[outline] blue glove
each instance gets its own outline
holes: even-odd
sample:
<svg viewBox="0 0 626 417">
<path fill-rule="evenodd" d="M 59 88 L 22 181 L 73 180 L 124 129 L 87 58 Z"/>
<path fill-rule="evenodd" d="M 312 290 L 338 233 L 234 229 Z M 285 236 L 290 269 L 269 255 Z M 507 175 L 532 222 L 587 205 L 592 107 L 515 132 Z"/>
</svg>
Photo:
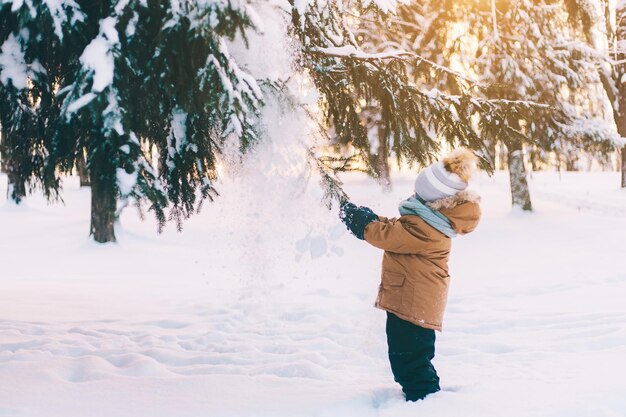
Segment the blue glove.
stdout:
<svg viewBox="0 0 626 417">
<path fill-rule="evenodd" d="M 341 203 L 340 208 L 339 216 L 341 220 L 354 235 L 360 240 L 364 240 L 364 232 L 365 228 L 370 222 L 379 220 L 379 218 L 372 210 L 367 207 L 358 207 L 350 202 L 346 201 Z"/>
</svg>

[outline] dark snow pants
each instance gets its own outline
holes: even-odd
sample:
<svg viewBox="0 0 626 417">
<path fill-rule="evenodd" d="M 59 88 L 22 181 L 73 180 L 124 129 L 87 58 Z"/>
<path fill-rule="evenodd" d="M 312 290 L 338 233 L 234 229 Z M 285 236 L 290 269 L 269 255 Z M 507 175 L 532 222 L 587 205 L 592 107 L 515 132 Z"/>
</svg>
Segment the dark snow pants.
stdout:
<svg viewBox="0 0 626 417">
<path fill-rule="evenodd" d="M 387 319 L 386 328 L 389 358 L 395 381 L 401 385 L 407 401 L 416 401 L 422 399 L 427 395 L 440 390 L 439 378 L 431 362 L 435 353 L 435 331 L 421 327 L 399 318 L 394 314 L 387 312 Z"/>
</svg>

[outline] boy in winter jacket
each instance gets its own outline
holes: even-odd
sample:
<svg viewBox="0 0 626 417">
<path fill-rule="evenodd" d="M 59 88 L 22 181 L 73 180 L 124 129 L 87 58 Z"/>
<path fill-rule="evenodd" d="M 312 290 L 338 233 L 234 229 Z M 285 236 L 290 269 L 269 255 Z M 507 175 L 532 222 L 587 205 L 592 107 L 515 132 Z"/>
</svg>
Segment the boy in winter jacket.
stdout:
<svg viewBox="0 0 626 417">
<path fill-rule="evenodd" d="M 422 170 L 415 181 L 415 192 L 413 196 L 401 202 L 399 207 L 400 217 L 391 219 L 376 215 L 368 207 L 359 207 L 349 202 L 341 203 L 340 218 L 356 237 L 384 250 L 382 265 L 381 282 L 375 306 L 388 312 L 386 328 L 389 358 L 395 381 L 401 385 L 407 401 L 415 401 L 440 390 L 438 375 L 431 362 L 435 353 L 435 330 L 441 331 L 443 315 L 446 304 L 449 284 L 448 263 L 452 237 L 473 231 L 480 220 L 479 196 L 466 190 L 472 172 L 476 164 L 476 156 L 467 149 L 460 149 L 447 156 L 441 161 Z"/>
</svg>

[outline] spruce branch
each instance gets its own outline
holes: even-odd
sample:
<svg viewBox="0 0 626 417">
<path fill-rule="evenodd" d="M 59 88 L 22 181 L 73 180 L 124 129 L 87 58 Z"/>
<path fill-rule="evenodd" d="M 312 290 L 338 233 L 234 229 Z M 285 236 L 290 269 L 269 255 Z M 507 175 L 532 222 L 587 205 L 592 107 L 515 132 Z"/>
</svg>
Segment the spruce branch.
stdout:
<svg viewBox="0 0 626 417">
<path fill-rule="evenodd" d="M 320 55 L 334 58 L 366 61 L 375 63 L 382 60 L 396 60 L 404 62 L 406 64 L 413 64 L 404 57 L 409 57 L 415 59 L 415 65 L 422 63 L 426 64 L 434 70 L 438 72 L 444 72 L 469 83 L 471 85 L 477 85 L 476 81 L 469 78 L 460 73 L 442 65 L 437 64 L 430 60 L 413 52 L 400 50 L 376 53 L 367 53 L 353 46 L 349 45 L 342 48 L 330 48 L 316 47 L 307 49 L 305 52 L 313 55 Z"/>
<path fill-rule="evenodd" d="M 320 184 L 324 192 L 322 199 L 322 201 L 330 211 L 333 206 L 333 202 L 341 203 L 341 202 L 349 200 L 348 196 L 342 188 L 343 183 L 337 176 L 335 172 L 327 167 L 314 152 L 313 148 L 308 148 L 308 158 L 309 164 L 315 166 L 317 171 L 320 176 Z"/>
</svg>

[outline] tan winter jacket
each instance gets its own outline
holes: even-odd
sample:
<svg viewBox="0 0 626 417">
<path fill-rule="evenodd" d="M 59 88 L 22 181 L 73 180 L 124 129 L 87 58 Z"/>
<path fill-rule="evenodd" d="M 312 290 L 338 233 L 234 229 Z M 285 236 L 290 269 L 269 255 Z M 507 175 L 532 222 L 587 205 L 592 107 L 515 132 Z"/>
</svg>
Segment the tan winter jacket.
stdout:
<svg viewBox="0 0 626 417">
<path fill-rule="evenodd" d="M 381 281 L 375 306 L 393 313 L 399 317 L 422 327 L 441 331 L 443 316 L 447 300 L 449 282 L 448 267 L 451 239 L 429 225 L 417 215 L 404 215 L 399 218 L 389 219 L 379 216 L 379 221 L 374 221 L 367 225 L 364 236 L 366 241 L 376 247 L 384 250 Z M 430 203 L 431 207 L 438 210 L 449 219 L 454 229 L 460 234 L 465 234 L 474 230 L 479 222 L 480 216 L 479 196 L 470 191 L 462 191 L 451 197 Z"/>
</svg>

